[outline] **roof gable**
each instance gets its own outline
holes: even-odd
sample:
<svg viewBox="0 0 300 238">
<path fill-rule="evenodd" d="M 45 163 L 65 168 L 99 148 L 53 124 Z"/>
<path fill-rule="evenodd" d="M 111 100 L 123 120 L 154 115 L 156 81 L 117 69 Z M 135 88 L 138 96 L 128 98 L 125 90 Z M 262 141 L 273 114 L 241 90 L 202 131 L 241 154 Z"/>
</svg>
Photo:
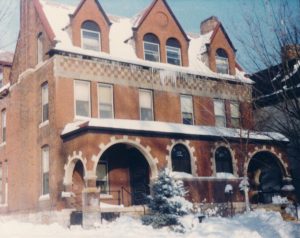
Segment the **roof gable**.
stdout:
<svg viewBox="0 0 300 238">
<path fill-rule="evenodd" d="M 133 28 L 134 30 L 138 30 L 139 28 L 140 27 L 151 12 L 155 6 L 158 2 L 162 2 L 172 17 L 176 24 L 179 28 L 181 32 L 187 41 L 189 41 L 189 39 L 182 27 L 181 25 L 174 14 L 170 7 L 166 1 L 167 0 L 153 0 L 153 1 L 149 7 L 147 8 L 146 9 L 136 21 Z"/>
<path fill-rule="evenodd" d="M 220 30 L 222 31 L 226 39 L 230 45 L 233 51 L 236 52 L 236 50 L 233 44 L 226 31 L 221 22 L 220 21 L 216 27 L 215 27 L 211 36 L 210 42 L 212 43 L 217 34 Z"/>
<path fill-rule="evenodd" d="M 87 1 L 94 1 L 96 4 L 99 10 L 103 16 L 108 25 L 111 25 L 111 23 L 107 15 L 102 7 L 98 1 L 99 0 L 81 0 L 81 1 L 73 14 L 71 14 L 71 18 L 77 17 L 76 16 L 77 14 Z"/>
<path fill-rule="evenodd" d="M 38 15 L 46 33 L 48 36 L 50 40 L 50 41 L 54 41 L 56 36 L 55 35 L 55 34 L 43 10 L 43 8 L 39 0 L 34 0 L 34 5 Z"/>
</svg>

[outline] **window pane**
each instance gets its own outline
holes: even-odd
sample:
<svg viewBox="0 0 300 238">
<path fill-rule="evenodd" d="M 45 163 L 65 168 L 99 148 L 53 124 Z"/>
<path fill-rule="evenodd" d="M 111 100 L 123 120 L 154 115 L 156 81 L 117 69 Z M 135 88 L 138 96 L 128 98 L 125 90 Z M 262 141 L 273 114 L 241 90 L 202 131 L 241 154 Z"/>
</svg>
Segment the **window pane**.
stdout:
<svg viewBox="0 0 300 238">
<path fill-rule="evenodd" d="M 44 173 L 43 176 L 43 195 L 48 194 L 49 194 L 49 173 Z"/>
<path fill-rule="evenodd" d="M 2 132 L 2 142 L 5 142 L 6 140 L 6 110 L 4 110 L 1 112 L 1 116 Z"/>
<path fill-rule="evenodd" d="M 171 64 L 177 65 L 181 65 L 181 55 L 180 48 L 177 48 L 168 46 L 166 47 L 167 53 L 167 62 Z"/>
<path fill-rule="evenodd" d="M 48 194 L 49 192 L 49 147 L 46 147 L 42 148 L 42 194 Z"/>
<path fill-rule="evenodd" d="M 230 103 L 231 117 L 238 118 L 240 117 L 239 108 L 239 104 L 234 102 L 232 102 Z"/>
<path fill-rule="evenodd" d="M 43 166 L 42 169 L 43 173 L 48 172 L 49 170 L 49 151 L 48 147 L 46 147 L 42 149 L 42 162 Z"/>
<path fill-rule="evenodd" d="M 93 50 L 98 51 L 100 50 L 100 33 L 98 32 L 90 31 L 86 30 L 82 30 L 82 47 L 85 49 Z"/>
<path fill-rule="evenodd" d="M 227 58 L 219 57 L 221 56 L 216 56 L 216 63 L 217 71 L 218 73 L 227 74 L 229 73 L 228 59 Z"/>
<path fill-rule="evenodd" d="M 216 171 L 217 172 L 233 173 L 232 160 L 231 155 L 228 149 L 224 147 L 220 147 L 222 148 L 218 148 L 215 153 Z"/>
<path fill-rule="evenodd" d="M 98 100 L 99 114 L 100 118 L 113 118 L 113 89 L 111 85 L 107 85 L 101 84 L 99 85 L 98 86 Z"/>
<path fill-rule="evenodd" d="M 107 194 L 109 192 L 108 187 L 108 178 L 107 163 L 101 162 L 99 164 L 98 162 L 96 173 L 97 177 L 96 186 L 99 187 L 100 187 L 100 193 L 103 194 Z"/>
<path fill-rule="evenodd" d="M 225 110 L 224 101 L 222 100 L 214 100 L 214 107 L 215 115 L 224 116 L 225 116 Z"/>
<path fill-rule="evenodd" d="M 181 107 L 182 119 L 184 124 L 193 124 L 193 101 L 191 96 L 189 96 L 181 95 Z"/>
<path fill-rule="evenodd" d="M 193 117 L 192 113 L 182 113 L 183 124 L 192 125 L 193 125 Z"/>
<path fill-rule="evenodd" d="M 48 84 L 46 84 L 42 86 L 42 120 L 43 122 L 48 120 L 48 99 L 49 101 L 48 92 Z"/>
<path fill-rule="evenodd" d="M 216 125 L 216 126 L 221 127 L 226 127 L 226 118 L 222 116 L 217 116 L 215 117 Z"/>
<path fill-rule="evenodd" d="M 140 112 L 141 120 L 153 120 L 153 104 L 152 91 L 146 90 L 140 90 L 139 93 L 139 98 Z"/>
<path fill-rule="evenodd" d="M 154 61 L 154 62 L 158 62 L 160 61 L 159 52 L 159 45 L 154 43 L 146 42 L 144 42 L 144 54 L 145 60 Z"/>
<path fill-rule="evenodd" d="M 89 82 L 79 81 L 75 81 L 75 96 L 76 104 L 75 102 L 76 110 L 76 115 L 78 116 L 82 116 L 89 117 L 90 115 L 90 84 Z"/>
</svg>

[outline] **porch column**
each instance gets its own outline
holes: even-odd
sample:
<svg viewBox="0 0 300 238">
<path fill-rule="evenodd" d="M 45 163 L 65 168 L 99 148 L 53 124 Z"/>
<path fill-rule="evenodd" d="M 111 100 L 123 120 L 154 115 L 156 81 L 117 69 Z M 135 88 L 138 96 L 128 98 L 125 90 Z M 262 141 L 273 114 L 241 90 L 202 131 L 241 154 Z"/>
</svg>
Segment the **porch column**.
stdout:
<svg viewBox="0 0 300 238">
<path fill-rule="evenodd" d="M 82 211 L 83 217 L 82 224 L 84 229 L 87 229 L 94 228 L 95 223 L 100 222 L 101 217 L 99 204 L 100 202 L 100 191 L 101 190 L 96 187 L 96 179 L 97 177 L 88 173 L 85 177 L 86 188 L 83 189 L 82 194 Z"/>
</svg>

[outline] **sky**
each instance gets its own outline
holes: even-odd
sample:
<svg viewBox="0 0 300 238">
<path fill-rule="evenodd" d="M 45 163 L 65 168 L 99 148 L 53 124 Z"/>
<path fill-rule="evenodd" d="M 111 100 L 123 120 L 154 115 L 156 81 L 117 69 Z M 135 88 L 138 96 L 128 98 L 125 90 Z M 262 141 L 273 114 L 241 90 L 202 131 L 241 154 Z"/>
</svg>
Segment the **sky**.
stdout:
<svg viewBox="0 0 300 238">
<path fill-rule="evenodd" d="M 237 51 L 237 58 L 243 67 L 251 71 L 254 67 L 247 61 L 247 57 L 245 55 L 244 43 L 239 39 L 247 37 L 247 27 L 245 24 L 245 17 L 251 17 L 255 15 L 263 18 L 267 14 L 262 6 L 262 2 L 267 2 L 268 0 L 182 0 L 168 0 L 168 3 L 186 32 L 190 32 L 199 33 L 201 21 L 213 15 L 217 16 L 222 23 L 231 39 Z M 6 34 L 0 36 L 0 50 L 14 50 L 19 28 L 19 0 L 9 0 L 11 1 L 0 0 L 0 30 Z M 122 16 L 132 17 L 151 4 L 152 0 L 99 0 L 105 11 L 110 14 Z M 9 6 L 8 11 L 12 17 L 5 21 L 1 21 L 1 11 L 7 3 Z M 54 1 L 72 5 L 77 5 L 81 0 L 52 0 Z M 300 0 L 286 0 L 294 9 L 300 9 Z M 275 5 L 281 1 L 279 0 L 270 0 Z"/>
</svg>

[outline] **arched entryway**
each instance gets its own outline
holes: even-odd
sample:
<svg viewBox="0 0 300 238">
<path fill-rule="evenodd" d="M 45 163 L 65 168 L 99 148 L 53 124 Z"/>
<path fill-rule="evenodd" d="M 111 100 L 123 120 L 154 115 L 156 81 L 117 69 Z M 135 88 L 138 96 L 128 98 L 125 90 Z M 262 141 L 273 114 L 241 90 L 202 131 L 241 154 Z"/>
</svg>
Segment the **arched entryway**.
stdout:
<svg viewBox="0 0 300 238">
<path fill-rule="evenodd" d="M 100 189 L 102 197 L 112 198 L 106 201 L 115 204 L 121 201 L 125 206 L 145 204 L 147 195 L 150 193 L 149 185 L 150 179 L 150 172 L 149 165 L 145 157 L 138 149 L 131 145 L 124 143 L 119 143 L 111 146 L 102 154 L 98 162 L 96 171 L 97 179 L 96 184 Z"/>
<path fill-rule="evenodd" d="M 266 151 L 262 151 L 255 154 L 251 159 L 249 163 L 247 173 L 249 178 L 250 186 L 250 198 L 252 203 L 271 203 L 273 195 L 279 195 L 283 184 L 284 170 L 279 160 L 276 156 L 271 153 Z"/>
<path fill-rule="evenodd" d="M 81 210 L 82 208 L 82 192 L 85 186 L 84 179 L 84 167 L 81 161 L 79 159 L 75 164 L 72 176 L 72 192 L 75 196 L 74 199 L 73 203 L 74 201 L 73 207 L 77 209 L 75 210 Z"/>
</svg>

